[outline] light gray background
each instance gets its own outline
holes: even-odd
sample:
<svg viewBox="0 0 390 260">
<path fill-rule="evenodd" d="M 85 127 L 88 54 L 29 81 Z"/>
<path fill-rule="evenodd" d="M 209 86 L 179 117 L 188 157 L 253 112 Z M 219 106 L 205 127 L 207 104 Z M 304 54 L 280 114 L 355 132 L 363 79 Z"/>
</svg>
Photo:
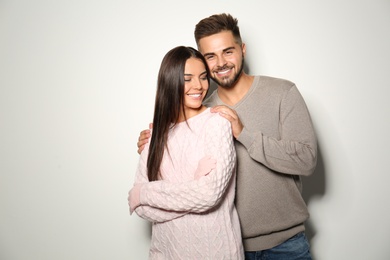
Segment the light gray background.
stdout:
<svg viewBox="0 0 390 260">
<path fill-rule="evenodd" d="M 247 45 L 247 66 L 249 74 L 262 74 L 289 79 L 297 84 L 308 105 L 318 137 L 320 156 L 316 174 L 305 180 L 304 195 L 311 213 L 308 230 L 314 258 L 323 260 L 348 259 L 390 259 L 389 160 L 389 143 L 390 5 L 389 0 L 359 1 L 260 0 L 246 1 L 218 0 L 184 1 L 126 1 L 116 0 L 104 1 L 0 0 L 0 260 L 24 260 L 147 259 L 150 235 L 150 225 L 137 216 L 128 216 L 127 193 L 131 186 L 138 160 L 136 145 L 139 132 L 146 127 L 152 118 L 157 71 L 163 55 L 177 45 L 195 45 L 193 38 L 194 25 L 201 19 L 215 13 L 229 12 L 239 19 L 243 39 Z"/>
</svg>

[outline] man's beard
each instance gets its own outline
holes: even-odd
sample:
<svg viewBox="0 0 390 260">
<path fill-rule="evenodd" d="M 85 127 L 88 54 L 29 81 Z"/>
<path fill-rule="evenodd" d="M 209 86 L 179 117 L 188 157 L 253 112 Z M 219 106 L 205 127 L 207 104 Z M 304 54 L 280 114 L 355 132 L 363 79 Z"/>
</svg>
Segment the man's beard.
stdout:
<svg viewBox="0 0 390 260">
<path fill-rule="evenodd" d="M 215 77 L 211 77 L 211 79 L 215 82 L 221 87 L 227 89 L 233 88 L 236 83 L 241 75 L 243 70 L 244 64 L 244 57 L 242 57 L 241 67 L 240 65 L 239 70 L 232 79 L 226 78 L 227 79 L 222 78 L 222 80 L 219 79 Z M 225 66 L 219 69 L 221 71 L 230 67 L 226 66 Z"/>
</svg>

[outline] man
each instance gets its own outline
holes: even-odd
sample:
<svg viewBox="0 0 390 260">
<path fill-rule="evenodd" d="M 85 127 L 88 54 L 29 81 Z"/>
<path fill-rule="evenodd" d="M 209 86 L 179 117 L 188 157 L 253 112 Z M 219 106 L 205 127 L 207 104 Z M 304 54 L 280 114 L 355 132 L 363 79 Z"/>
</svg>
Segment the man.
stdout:
<svg viewBox="0 0 390 260">
<path fill-rule="evenodd" d="M 228 119 L 231 123 L 237 154 L 237 177 L 236 206 L 240 220 L 246 259 L 311 259 L 309 244 L 304 234 L 304 223 L 310 216 L 301 194 L 302 187 L 300 177 L 312 174 L 316 166 L 317 154 L 316 139 L 309 113 L 302 97 L 294 83 L 286 80 L 262 76 L 251 76 L 242 71 L 247 47 L 242 43 L 237 20 L 228 14 L 212 15 L 200 21 L 195 27 L 195 38 L 199 50 L 206 58 L 212 79 L 217 83 L 218 87 L 203 103 L 207 106 L 211 106 L 213 111 Z M 138 143 L 139 153 L 150 136 L 150 130 L 142 131 Z"/>
</svg>

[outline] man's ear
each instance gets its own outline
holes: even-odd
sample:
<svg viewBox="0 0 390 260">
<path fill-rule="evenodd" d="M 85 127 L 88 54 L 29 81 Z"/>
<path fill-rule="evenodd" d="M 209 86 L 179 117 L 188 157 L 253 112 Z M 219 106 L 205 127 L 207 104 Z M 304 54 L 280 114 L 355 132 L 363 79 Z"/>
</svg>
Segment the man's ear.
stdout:
<svg viewBox="0 0 390 260">
<path fill-rule="evenodd" d="M 246 53 L 246 47 L 245 43 L 242 43 L 241 47 L 242 49 L 243 57 L 245 57 Z"/>
</svg>

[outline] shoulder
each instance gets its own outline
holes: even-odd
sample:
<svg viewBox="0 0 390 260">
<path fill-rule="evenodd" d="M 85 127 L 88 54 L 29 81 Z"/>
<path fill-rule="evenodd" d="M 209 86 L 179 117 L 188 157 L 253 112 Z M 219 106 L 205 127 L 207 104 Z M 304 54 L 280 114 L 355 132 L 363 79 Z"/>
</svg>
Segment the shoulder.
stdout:
<svg viewBox="0 0 390 260">
<path fill-rule="evenodd" d="M 299 91 L 295 83 L 289 80 L 284 79 L 280 78 L 265 76 L 256 76 L 256 82 L 257 86 L 255 91 L 255 95 L 259 95 L 263 97 L 265 96 L 274 102 L 277 100 L 281 100 L 287 98 L 291 98 L 295 96 L 300 95 Z"/>
<path fill-rule="evenodd" d="M 211 112 L 211 108 L 208 108 L 206 112 L 205 112 L 207 116 L 207 119 L 209 123 L 222 124 L 230 124 L 230 122 L 225 118 L 220 115 L 218 114 L 220 113 Z"/>
<path fill-rule="evenodd" d="M 231 130 L 231 125 L 229 121 L 228 120 L 217 113 L 212 113 L 209 108 L 207 111 L 207 118 L 205 128 L 206 126 L 206 132 L 214 132 L 212 133 L 219 132 L 226 132 L 226 131 L 230 132 Z"/>
<path fill-rule="evenodd" d="M 264 87 L 269 88 L 273 90 L 280 91 L 289 91 L 290 89 L 295 87 L 295 83 L 291 81 L 286 79 L 273 77 L 267 76 L 257 76 L 258 84 Z"/>
<path fill-rule="evenodd" d="M 227 149 L 226 152 L 234 146 L 233 141 L 233 137 L 232 133 L 231 124 L 228 120 L 223 117 L 218 113 L 212 113 L 209 109 L 208 113 L 208 117 L 203 129 L 204 139 L 206 146 L 211 149 L 215 149 L 223 147 Z"/>
</svg>

